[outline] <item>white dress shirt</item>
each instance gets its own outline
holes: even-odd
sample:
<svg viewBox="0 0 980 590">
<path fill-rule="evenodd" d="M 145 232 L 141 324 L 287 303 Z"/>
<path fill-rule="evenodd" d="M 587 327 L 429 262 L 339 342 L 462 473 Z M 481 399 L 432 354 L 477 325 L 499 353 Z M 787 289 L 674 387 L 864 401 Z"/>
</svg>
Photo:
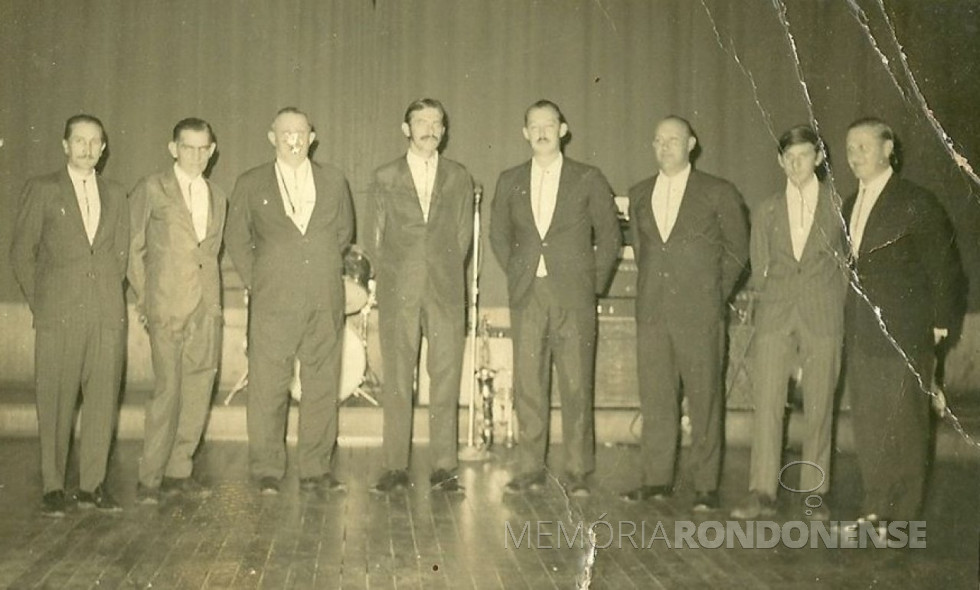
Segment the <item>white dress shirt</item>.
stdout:
<svg viewBox="0 0 980 590">
<path fill-rule="evenodd" d="M 559 153 L 558 157 L 546 167 L 539 165 L 537 161 L 532 158 L 531 171 L 531 199 L 532 211 L 539 236 L 543 239 L 548 232 L 555 210 L 563 160 L 563 156 Z M 541 254 L 536 271 L 536 277 L 542 277 L 547 276 L 547 269 L 543 254 Z"/>
<path fill-rule="evenodd" d="M 87 176 L 83 176 L 68 165 L 68 173 L 73 186 L 88 240 L 91 245 L 97 232 L 101 214 L 101 204 L 96 174 L 92 171 Z"/>
<path fill-rule="evenodd" d="M 305 235 L 316 201 L 316 190 L 310 161 L 307 157 L 296 169 L 280 159 L 277 159 L 275 167 L 279 188 L 285 212 L 300 232 Z"/>
<path fill-rule="evenodd" d="M 857 258 L 867 222 L 871 212 L 886 184 L 893 174 L 893 169 L 890 167 L 876 178 L 867 183 L 861 182 L 859 186 L 859 193 L 852 213 L 850 226 L 852 253 Z"/>
<path fill-rule="evenodd" d="M 209 210 L 209 190 L 207 184 L 202 175 L 192 178 L 188 175 L 175 163 L 174 172 L 185 203 L 191 215 L 195 233 L 199 243 L 206 237 Z"/>
<path fill-rule="evenodd" d="M 679 211 L 691 170 L 691 166 L 689 163 L 683 170 L 671 177 L 661 171 L 657 177 L 651 197 L 654 216 L 663 242 L 667 241 L 676 222 Z"/>
<path fill-rule="evenodd" d="M 432 157 L 425 159 L 409 150 L 406 157 L 410 169 L 424 219 L 427 223 L 430 206 L 432 193 L 438 165 L 438 151 Z"/>
<path fill-rule="evenodd" d="M 819 189 L 819 182 L 814 173 L 806 182 L 802 190 L 787 179 L 786 197 L 793 254 L 797 261 L 801 260 L 806 243 L 813 224 L 815 212 L 817 206 Z"/>
</svg>

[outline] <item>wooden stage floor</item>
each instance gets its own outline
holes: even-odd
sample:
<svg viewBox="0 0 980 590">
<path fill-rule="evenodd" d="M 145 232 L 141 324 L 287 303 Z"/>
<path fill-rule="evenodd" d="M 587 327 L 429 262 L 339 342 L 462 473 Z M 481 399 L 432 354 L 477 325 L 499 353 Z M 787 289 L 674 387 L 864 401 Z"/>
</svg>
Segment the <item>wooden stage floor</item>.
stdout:
<svg viewBox="0 0 980 590">
<path fill-rule="evenodd" d="M 136 468 L 141 441 L 119 441 L 111 461 L 109 487 L 126 509 L 119 515 L 71 509 L 63 520 L 39 516 L 40 490 L 37 439 L 0 439 L 0 588 L 505 588 L 977 588 L 980 574 L 980 459 L 976 452 L 959 457 L 945 457 L 935 465 L 926 515 L 926 548 L 813 548 L 673 547 L 676 522 L 727 521 L 727 511 L 745 493 L 749 450 L 731 447 L 726 454 L 722 488 L 723 512 L 696 515 L 690 511 L 693 490 L 681 479 L 673 498 L 631 506 L 618 500 L 616 492 L 636 485 L 635 446 L 600 447 L 592 498 L 568 500 L 553 481 L 539 496 L 501 496 L 513 453 L 502 449 L 488 462 L 463 464 L 460 471 L 465 497 L 429 491 L 425 446 L 416 449 L 412 473 L 415 489 L 381 498 L 367 492 L 382 470 L 380 447 L 340 447 L 335 471 L 350 487 L 348 494 L 322 497 L 299 491 L 295 473 L 288 473 L 280 496 L 262 497 L 247 476 L 247 446 L 236 442 L 206 442 L 198 458 L 197 471 L 215 493 L 207 499 L 172 498 L 157 506 L 134 506 Z M 836 458 L 834 518 L 852 518 L 858 495 L 854 457 L 846 454 Z M 784 493 L 779 521 L 803 520 L 804 494 Z M 612 538 L 602 524 L 597 529 L 596 552 L 576 526 L 599 520 L 612 525 Z M 667 535 L 646 548 L 659 522 Z"/>
</svg>

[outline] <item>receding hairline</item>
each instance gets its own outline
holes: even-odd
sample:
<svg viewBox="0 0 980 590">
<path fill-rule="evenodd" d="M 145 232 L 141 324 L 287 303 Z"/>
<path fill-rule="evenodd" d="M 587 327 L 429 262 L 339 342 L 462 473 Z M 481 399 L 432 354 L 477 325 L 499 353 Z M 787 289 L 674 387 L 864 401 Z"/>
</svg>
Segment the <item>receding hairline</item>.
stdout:
<svg viewBox="0 0 980 590">
<path fill-rule="evenodd" d="M 313 129 L 313 124 L 308 115 L 304 112 L 292 107 L 286 107 L 277 112 L 269 128 L 274 131 L 276 129 L 276 125 L 281 119 L 283 117 L 287 115 L 293 115 L 302 117 L 306 122 L 307 127 L 312 133 Z"/>
<path fill-rule="evenodd" d="M 689 121 L 688 121 L 682 117 L 675 115 L 668 115 L 657 122 L 655 129 L 655 134 L 665 123 L 671 122 L 679 126 L 688 137 L 694 137 L 693 129 Z"/>
</svg>

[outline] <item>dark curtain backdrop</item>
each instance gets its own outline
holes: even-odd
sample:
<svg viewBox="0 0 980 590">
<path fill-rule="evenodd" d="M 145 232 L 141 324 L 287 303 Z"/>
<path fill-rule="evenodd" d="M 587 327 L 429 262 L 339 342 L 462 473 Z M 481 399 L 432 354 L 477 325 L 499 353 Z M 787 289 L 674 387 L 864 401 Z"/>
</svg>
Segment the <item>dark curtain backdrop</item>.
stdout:
<svg viewBox="0 0 980 590">
<path fill-rule="evenodd" d="M 372 168 L 405 152 L 399 125 L 407 102 L 422 95 L 440 98 L 450 111 L 450 138 L 446 155 L 465 164 L 491 196 L 498 172 L 529 157 L 521 132 L 523 110 L 544 96 L 561 104 L 573 135 L 567 155 L 602 167 L 618 194 L 654 171 L 651 137 L 656 120 L 673 112 L 691 119 L 704 149 L 698 167 L 733 180 L 750 206 L 783 185 L 783 176 L 775 161 L 774 138 L 791 125 L 814 120 L 830 146 L 837 188 L 846 194 L 855 188 L 842 148 L 846 125 L 858 116 L 875 113 L 891 121 L 904 142 L 905 175 L 938 192 L 953 217 L 973 284 L 979 280 L 977 183 L 956 164 L 955 152 L 975 163 L 980 155 L 977 120 L 978 2 L 817 1 L 479 0 L 81 1 L 3 0 L 0 4 L 0 271 L 0 300 L 20 301 L 7 256 L 17 197 L 26 178 L 64 165 L 60 139 L 65 118 L 80 111 L 101 116 L 111 139 L 105 174 L 131 187 L 141 176 L 170 164 L 166 146 L 173 123 L 186 116 L 201 116 L 215 125 L 220 153 L 211 178 L 230 192 L 237 174 L 273 156 L 265 135 L 272 117 L 281 106 L 294 105 L 310 112 L 319 136 L 315 159 L 332 162 L 345 170 L 361 212 Z M 506 305 L 504 275 L 492 260 L 483 270 L 483 304 Z M 974 288 L 972 309 L 980 298 Z"/>
</svg>

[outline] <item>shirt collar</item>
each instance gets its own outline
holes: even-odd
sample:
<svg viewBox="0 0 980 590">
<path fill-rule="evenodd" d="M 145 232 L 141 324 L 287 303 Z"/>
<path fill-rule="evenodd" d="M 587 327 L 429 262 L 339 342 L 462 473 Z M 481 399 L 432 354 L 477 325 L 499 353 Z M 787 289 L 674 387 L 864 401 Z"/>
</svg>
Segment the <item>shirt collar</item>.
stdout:
<svg viewBox="0 0 980 590">
<path fill-rule="evenodd" d="M 406 158 L 410 165 L 416 165 L 422 167 L 424 166 L 426 162 L 438 163 L 439 153 L 435 152 L 429 159 L 426 159 L 412 151 L 408 150 L 406 153 Z"/>
<path fill-rule="evenodd" d="M 311 168 L 311 164 L 309 158 L 306 158 L 295 168 L 286 162 L 279 158 L 277 158 L 276 162 L 280 171 L 285 170 L 293 170 L 297 176 L 306 175 Z"/>
<path fill-rule="evenodd" d="M 78 184 L 85 180 L 94 179 L 96 176 L 94 169 L 87 175 L 83 175 L 74 169 L 70 165 L 66 165 L 68 173 L 70 178 L 74 184 Z"/>
<path fill-rule="evenodd" d="M 536 159 L 532 158 L 531 170 L 532 174 L 540 174 L 546 172 L 560 172 L 563 164 L 563 155 L 560 151 L 557 158 L 547 166 L 541 166 Z"/>
<path fill-rule="evenodd" d="M 692 169 L 691 163 L 688 163 L 686 167 L 676 174 L 672 176 L 669 176 L 661 170 L 658 177 L 669 178 L 672 184 L 679 182 L 686 184 Z"/>
<path fill-rule="evenodd" d="M 191 178 L 183 169 L 178 166 L 176 162 L 175 162 L 173 167 L 175 175 L 177 179 L 179 184 L 183 187 L 187 185 L 196 183 L 203 180 L 203 176 L 199 175 L 195 178 Z"/>
<path fill-rule="evenodd" d="M 868 182 L 861 181 L 859 184 L 859 189 L 865 189 L 866 194 L 871 193 L 879 194 L 895 172 L 890 165 L 888 168 L 875 178 Z"/>
<path fill-rule="evenodd" d="M 812 201 L 817 198 L 819 187 L 819 180 L 817 179 L 814 173 L 802 189 L 799 188 L 787 178 L 786 191 L 786 196 L 795 198 L 800 195 L 807 201 Z"/>
</svg>

